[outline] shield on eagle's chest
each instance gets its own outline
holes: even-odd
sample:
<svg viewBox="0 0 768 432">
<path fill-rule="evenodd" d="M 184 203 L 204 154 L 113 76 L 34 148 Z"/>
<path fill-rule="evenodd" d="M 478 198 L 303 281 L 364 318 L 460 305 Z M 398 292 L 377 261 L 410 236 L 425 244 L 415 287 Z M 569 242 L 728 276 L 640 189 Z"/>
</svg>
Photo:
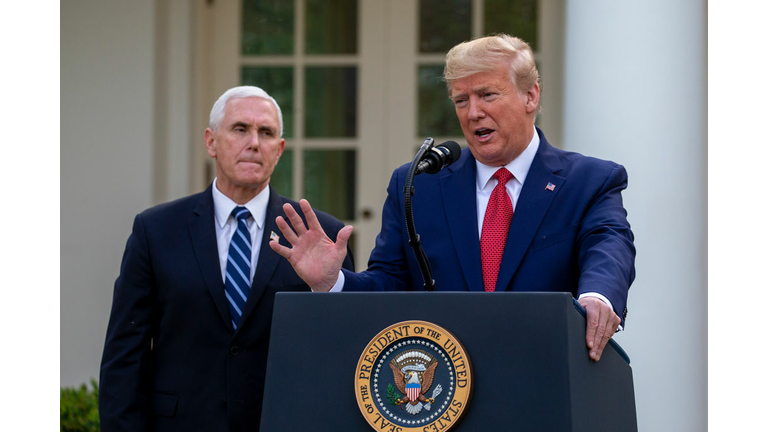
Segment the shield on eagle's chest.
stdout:
<svg viewBox="0 0 768 432">
<path fill-rule="evenodd" d="M 418 383 L 407 383 L 406 386 L 406 391 L 407 397 L 412 401 L 417 401 L 420 394 L 421 384 L 417 382 Z"/>
</svg>

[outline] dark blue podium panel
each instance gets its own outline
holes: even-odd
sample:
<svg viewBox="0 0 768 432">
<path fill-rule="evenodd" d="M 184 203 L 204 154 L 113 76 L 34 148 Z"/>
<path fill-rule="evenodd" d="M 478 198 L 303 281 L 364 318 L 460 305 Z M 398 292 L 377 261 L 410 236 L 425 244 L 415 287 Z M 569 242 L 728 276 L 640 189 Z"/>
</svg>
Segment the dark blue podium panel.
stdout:
<svg viewBox="0 0 768 432">
<path fill-rule="evenodd" d="M 402 321 L 419 320 L 430 322 L 452 333 L 463 345 L 471 361 L 474 377 L 474 391 L 463 418 L 451 431 L 606 431 L 637 431 L 632 369 L 613 347 L 607 346 L 599 363 L 590 360 L 585 342 L 585 320 L 574 307 L 570 293 L 507 293 L 406 292 L 402 293 L 277 293 L 275 300 L 261 427 L 261 431 L 372 431 L 356 404 L 354 383 L 357 363 L 370 340 L 388 326 Z"/>
</svg>

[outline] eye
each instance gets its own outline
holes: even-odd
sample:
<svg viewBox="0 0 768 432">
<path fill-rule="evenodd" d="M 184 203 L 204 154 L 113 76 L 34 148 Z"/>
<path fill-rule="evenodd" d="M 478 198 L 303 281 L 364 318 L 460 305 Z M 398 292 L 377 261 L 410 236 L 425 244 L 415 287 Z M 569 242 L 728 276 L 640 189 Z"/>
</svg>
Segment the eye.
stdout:
<svg viewBox="0 0 768 432">
<path fill-rule="evenodd" d="M 466 105 L 467 103 L 467 99 L 461 98 L 457 99 L 454 99 L 453 101 L 455 106 L 458 107 L 462 107 Z"/>
</svg>

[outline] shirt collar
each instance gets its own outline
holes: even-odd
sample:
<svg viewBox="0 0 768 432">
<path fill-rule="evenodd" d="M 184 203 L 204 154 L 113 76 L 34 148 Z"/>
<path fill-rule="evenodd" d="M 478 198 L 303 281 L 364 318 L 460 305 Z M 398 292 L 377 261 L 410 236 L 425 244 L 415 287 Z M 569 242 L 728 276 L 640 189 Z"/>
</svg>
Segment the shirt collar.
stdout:
<svg viewBox="0 0 768 432">
<path fill-rule="evenodd" d="M 216 177 L 213 182 L 212 192 L 213 192 L 214 211 L 218 225 L 222 228 L 225 226 L 234 208 L 239 205 L 218 190 Z M 243 205 L 250 211 L 251 215 L 259 229 L 263 229 L 264 224 L 266 217 L 266 210 L 270 195 L 270 187 L 266 187 L 259 194 Z"/>
<path fill-rule="evenodd" d="M 540 139 L 538 133 L 534 127 L 534 134 L 526 149 L 516 158 L 506 165 L 504 167 L 513 174 L 514 178 L 522 185 L 526 178 L 540 143 Z M 478 190 L 482 190 L 487 186 L 493 175 L 500 167 L 494 166 L 488 166 L 483 164 L 476 160 L 477 174 L 477 186 Z"/>
</svg>

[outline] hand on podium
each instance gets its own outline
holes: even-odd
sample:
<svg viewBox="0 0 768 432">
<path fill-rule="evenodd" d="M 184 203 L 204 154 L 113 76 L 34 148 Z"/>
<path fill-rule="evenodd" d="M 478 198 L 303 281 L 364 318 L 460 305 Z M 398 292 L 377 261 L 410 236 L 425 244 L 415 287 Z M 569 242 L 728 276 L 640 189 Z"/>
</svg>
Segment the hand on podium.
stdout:
<svg viewBox="0 0 768 432">
<path fill-rule="evenodd" d="M 595 297 L 583 297 L 577 301 L 587 310 L 586 344 L 590 350 L 589 355 L 595 362 L 599 360 L 606 345 L 616 331 L 621 322 L 621 320 L 609 306 L 601 300 Z"/>
<path fill-rule="evenodd" d="M 280 215 L 276 219 L 276 223 L 287 241 L 291 244 L 292 248 L 284 247 L 273 239 L 269 244 L 272 249 L 289 261 L 298 275 L 308 284 L 313 291 L 329 291 L 335 284 L 347 253 L 347 242 L 353 230 L 352 226 L 348 225 L 341 229 L 337 236 L 337 241 L 333 242 L 325 233 L 308 201 L 302 198 L 300 205 L 307 221 L 307 226 L 290 204 L 285 204 L 283 208 L 291 224 L 290 226 Z"/>
</svg>

